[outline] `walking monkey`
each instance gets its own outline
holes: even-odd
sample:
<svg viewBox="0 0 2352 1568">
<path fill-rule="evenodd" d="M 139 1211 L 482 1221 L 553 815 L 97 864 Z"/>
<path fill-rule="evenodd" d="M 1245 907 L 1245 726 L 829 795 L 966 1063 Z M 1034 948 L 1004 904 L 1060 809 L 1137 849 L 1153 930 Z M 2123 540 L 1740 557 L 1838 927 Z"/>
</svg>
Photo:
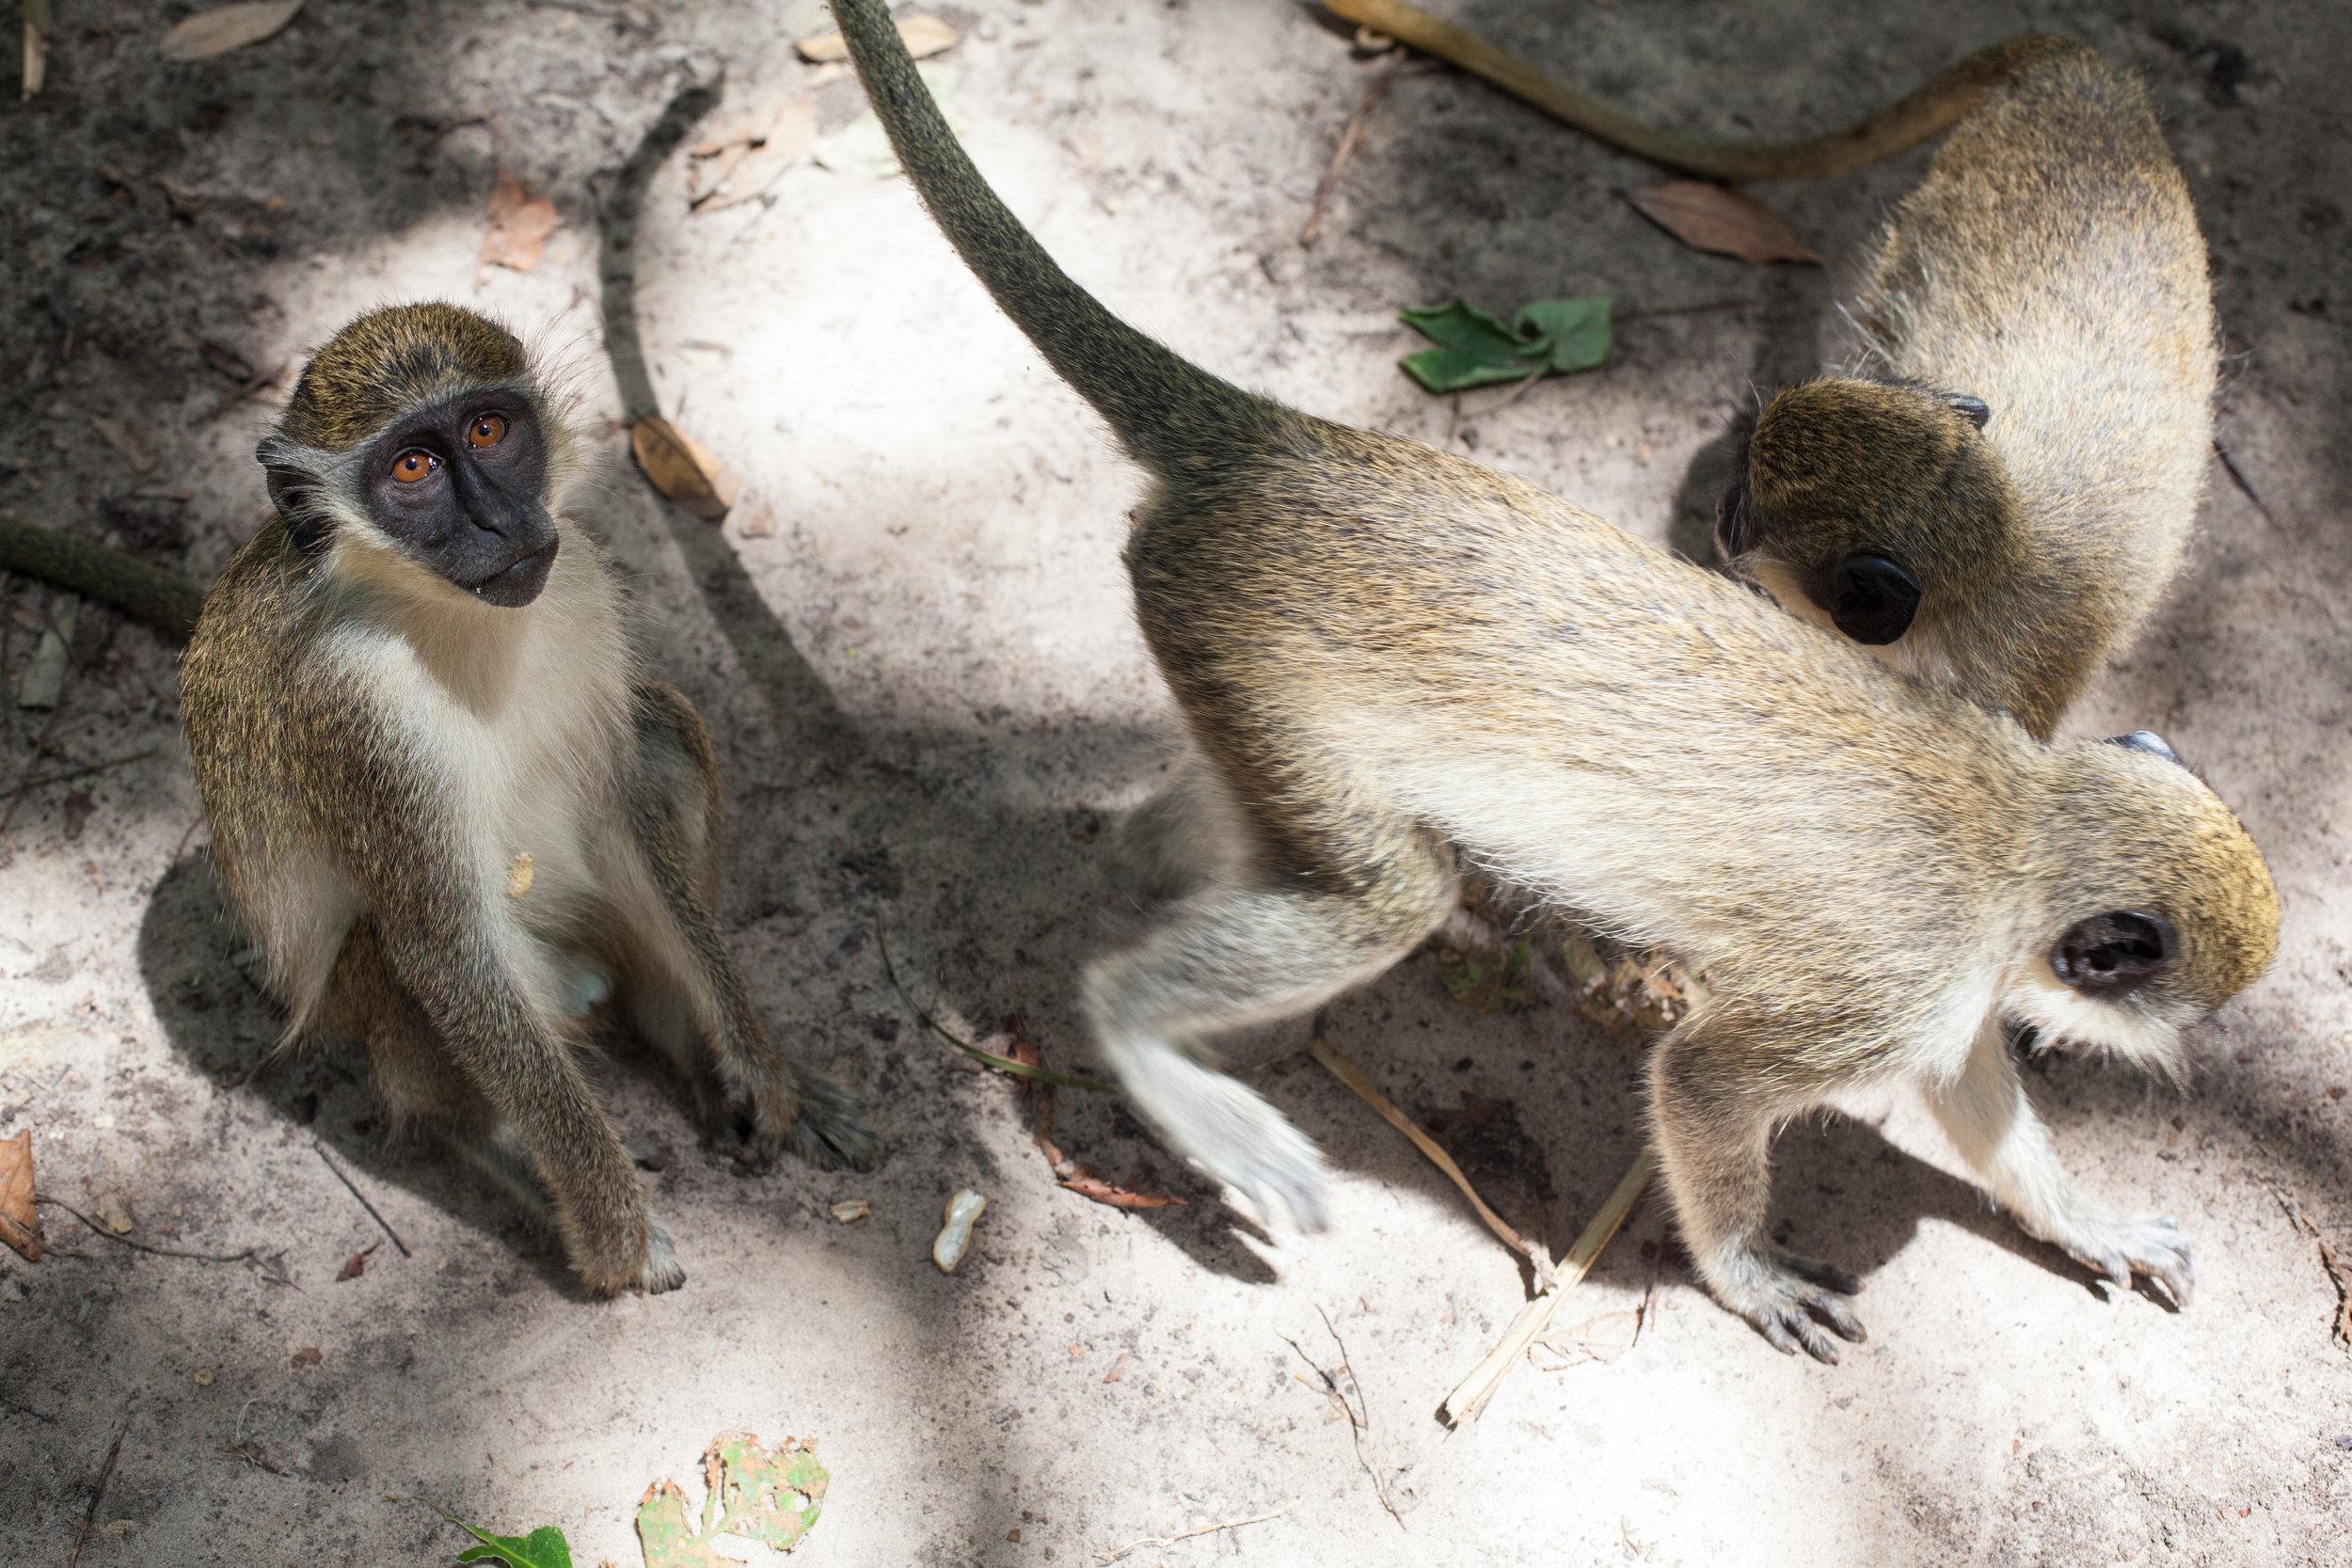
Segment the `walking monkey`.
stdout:
<svg viewBox="0 0 2352 1568">
<path fill-rule="evenodd" d="M 1056 370 L 1093 404 L 1152 480 L 1125 550 L 1141 630 L 1246 840 L 1247 868 L 1180 901 L 1156 930 L 1088 968 L 1082 992 L 1096 1039 L 1132 1097 L 1174 1146 L 1263 1204 L 1278 1196 L 1309 1227 L 1325 1219 L 1323 1163 L 1311 1144 L 1258 1095 L 1200 1059 L 1216 1032 L 1298 1014 L 1393 965 L 1449 916 L 1467 862 L 1707 970 L 1710 991 L 1653 1055 L 1653 1117 L 1668 1189 L 1702 1277 L 1777 1346 L 1836 1360 L 1831 1334 L 1860 1339 L 1845 1274 L 1780 1248 L 1766 1232 L 1771 1132 L 1846 1083 L 1902 1076 L 1920 1082 L 1955 1141 L 2026 1227 L 2119 1280 L 2140 1269 L 2187 1297 L 2187 1249 L 2169 1221 L 2112 1212 L 2076 1193 L 2021 1091 L 2004 1023 L 2177 1070 L 2183 1031 L 2260 975 L 2275 951 L 2278 896 L 2257 848 L 2222 802 L 2178 763 L 2130 743 L 2050 752 L 2008 718 L 1888 673 L 1857 649 L 1521 482 L 1413 443 L 1311 419 L 1225 383 L 1124 325 L 1060 272 L 980 178 L 942 119 L 878 0 L 835 0 L 836 20 L 898 157 L 949 240 Z"/>
</svg>

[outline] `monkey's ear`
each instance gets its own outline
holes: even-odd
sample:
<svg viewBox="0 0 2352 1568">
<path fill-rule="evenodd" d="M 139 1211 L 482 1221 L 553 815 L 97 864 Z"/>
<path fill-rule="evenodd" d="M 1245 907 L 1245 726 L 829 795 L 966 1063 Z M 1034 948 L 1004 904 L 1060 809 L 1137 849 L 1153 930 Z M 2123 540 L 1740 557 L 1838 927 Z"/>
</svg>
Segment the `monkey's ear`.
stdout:
<svg viewBox="0 0 2352 1568">
<path fill-rule="evenodd" d="M 287 527 L 289 537 L 305 555 L 315 555 L 326 544 L 332 528 L 330 517 L 310 499 L 321 484 L 305 462 L 305 449 L 276 435 L 263 438 L 257 448 L 256 457 L 265 467 L 265 483 L 273 506 Z"/>
<path fill-rule="evenodd" d="M 1834 625 L 1848 637 L 1865 645 L 1884 645 L 1898 641 L 1913 624 L 1922 594 L 1916 580 L 1898 562 L 1874 554 L 1855 554 L 1845 557 L 1833 568 L 1828 609 Z"/>
<path fill-rule="evenodd" d="M 2122 736 L 2109 737 L 2105 743 L 2152 754 L 2177 765 L 2181 761 L 2161 736 L 2152 731 L 2140 729 Z"/>
<path fill-rule="evenodd" d="M 1948 392 L 1937 392 L 1937 396 L 1979 430 L 1983 429 L 1989 420 L 1991 410 L 1984 401 L 1970 395 Z"/>
<path fill-rule="evenodd" d="M 2092 997 L 2116 997 L 2130 992 L 2168 967 L 2177 950 L 2177 938 L 2170 925 L 2160 916 L 2136 911 L 2110 911 L 2075 923 L 2057 941 L 2050 952 L 2050 965 L 2056 977 L 2074 990 Z"/>
</svg>

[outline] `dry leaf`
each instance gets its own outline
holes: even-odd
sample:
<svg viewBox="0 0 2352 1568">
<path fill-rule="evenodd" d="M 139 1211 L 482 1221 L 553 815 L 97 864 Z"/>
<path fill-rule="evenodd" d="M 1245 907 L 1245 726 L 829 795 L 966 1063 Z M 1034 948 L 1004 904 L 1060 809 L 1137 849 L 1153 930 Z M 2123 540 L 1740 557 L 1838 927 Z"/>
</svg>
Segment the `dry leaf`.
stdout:
<svg viewBox="0 0 2352 1568">
<path fill-rule="evenodd" d="M 1120 1353 L 1110 1370 L 1101 1381 L 1105 1384 L 1124 1382 L 1129 1355 L 1125 1353 Z"/>
<path fill-rule="evenodd" d="M 145 474 L 155 467 L 157 458 L 141 445 L 124 425 L 112 420 L 94 417 L 87 421 L 129 464 L 135 472 Z"/>
<path fill-rule="evenodd" d="M 68 841 L 77 840 L 81 835 L 93 808 L 92 795 L 86 789 L 73 789 L 65 796 L 63 806 L 63 836 Z"/>
<path fill-rule="evenodd" d="M 0 1140 L 0 1239 L 29 1261 L 40 1261 L 45 1239 L 35 1207 L 35 1175 L 31 1132 L 25 1131 L 12 1139 Z"/>
<path fill-rule="evenodd" d="M 187 61 L 210 57 L 267 39 L 284 28 L 302 8 L 306 0 L 256 0 L 252 3 L 232 4 L 186 18 L 172 28 L 160 46 L 161 56 L 167 61 Z"/>
<path fill-rule="evenodd" d="M 723 155 L 696 164 L 697 175 L 691 201 L 697 211 L 719 211 L 759 198 L 781 174 L 809 153 L 817 139 L 817 117 L 814 103 L 800 97 L 781 105 L 763 135 L 755 143 L 746 145 L 739 155 Z"/>
<path fill-rule="evenodd" d="M 559 220 L 554 203 L 510 171 L 501 169 L 487 208 L 489 224 L 481 248 L 480 266 L 485 269 L 495 264 L 528 273 L 539 263 L 548 237 Z"/>
<path fill-rule="evenodd" d="M 304 1346 L 292 1353 L 291 1365 L 297 1367 L 320 1365 L 323 1359 L 322 1351 L 316 1346 Z"/>
<path fill-rule="evenodd" d="M 97 1217 L 115 1235 L 127 1235 L 134 1227 L 135 1221 L 127 1199 L 120 1192 L 109 1190 L 96 1195 L 92 1200 Z"/>
<path fill-rule="evenodd" d="M 701 445 L 659 416 L 650 416 L 631 425 L 631 446 L 636 461 L 660 492 L 707 522 L 722 521 L 739 492 L 739 480 Z"/>
<path fill-rule="evenodd" d="M 953 27 L 929 13 L 916 13 L 897 23 L 900 37 L 912 57 L 922 59 L 954 46 L 960 40 Z M 814 64 L 843 60 L 849 55 L 845 38 L 835 30 L 801 40 L 795 47 L 803 59 Z"/>
<path fill-rule="evenodd" d="M 365 1273 L 367 1257 L 366 1252 L 358 1252 L 349 1257 L 335 1276 L 337 1282 L 342 1282 L 362 1276 Z"/>
<path fill-rule="evenodd" d="M 1756 263 L 1781 261 L 1821 263 L 1822 256 L 1800 244 L 1786 221 L 1753 197 L 1708 182 L 1671 182 L 1625 193 L 1628 200 L 1645 216 L 1693 248 L 1735 257 Z"/>
</svg>

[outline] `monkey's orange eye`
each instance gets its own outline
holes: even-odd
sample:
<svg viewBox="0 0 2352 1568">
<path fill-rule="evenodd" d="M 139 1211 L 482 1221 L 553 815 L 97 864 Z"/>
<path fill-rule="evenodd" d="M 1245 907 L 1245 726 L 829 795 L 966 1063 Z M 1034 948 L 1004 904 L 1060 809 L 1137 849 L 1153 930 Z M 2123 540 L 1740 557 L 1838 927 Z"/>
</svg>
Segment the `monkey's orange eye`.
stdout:
<svg viewBox="0 0 2352 1568">
<path fill-rule="evenodd" d="M 467 433 L 469 444 L 475 449 L 484 449 L 497 445 L 503 439 L 507 432 L 506 423 L 501 416 L 486 413 L 477 417 Z"/>
<path fill-rule="evenodd" d="M 428 453 L 418 450 L 410 450 L 400 454 L 395 458 L 391 470 L 392 477 L 401 483 L 411 484 L 419 483 L 429 477 L 437 466 L 437 460 Z"/>
</svg>

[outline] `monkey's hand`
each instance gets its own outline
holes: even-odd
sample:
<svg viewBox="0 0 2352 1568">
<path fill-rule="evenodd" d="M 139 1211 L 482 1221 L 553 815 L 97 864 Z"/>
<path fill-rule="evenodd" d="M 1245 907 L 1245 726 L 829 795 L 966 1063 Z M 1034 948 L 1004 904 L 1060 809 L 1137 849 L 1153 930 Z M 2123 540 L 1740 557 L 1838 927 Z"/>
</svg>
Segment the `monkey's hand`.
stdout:
<svg viewBox="0 0 2352 1568">
<path fill-rule="evenodd" d="M 2058 1233 L 2042 1237 L 2120 1290 L 2129 1290 L 2135 1272 L 2160 1282 L 2179 1307 L 2185 1307 L 2192 1297 L 2194 1279 L 2188 1243 L 2172 1218 L 2163 1215 L 2130 1215 L 2096 1209 L 2070 1216 Z"/>
<path fill-rule="evenodd" d="M 879 1159 L 880 1140 L 867 1121 L 861 1101 L 850 1091 L 824 1074 L 804 1070 L 798 1075 L 799 1114 L 791 1128 L 791 1150 L 820 1169 L 850 1168 L 863 1171 L 874 1168 Z"/>
<path fill-rule="evenodd" d="M 1860 1343 L 1867 1338 L 1865 1328 L 1841 1298 L 1858 1293 L 1862 1284 L 1853 1275 L 1826 1263 L 1795 1255 L 1773 1244 L 1742 1248 L 1706 1272 L 1712 1293 L 1723 1306 L 1749 1321 L 1777 1349 L 1793 1355 L 1800 1348 L 1817 1360 L 1833 1366 L 1841 1359 L 1836 1345 L 1821 1331 L 1821 1324 L 1846 1341 Z"/>
</svg>

